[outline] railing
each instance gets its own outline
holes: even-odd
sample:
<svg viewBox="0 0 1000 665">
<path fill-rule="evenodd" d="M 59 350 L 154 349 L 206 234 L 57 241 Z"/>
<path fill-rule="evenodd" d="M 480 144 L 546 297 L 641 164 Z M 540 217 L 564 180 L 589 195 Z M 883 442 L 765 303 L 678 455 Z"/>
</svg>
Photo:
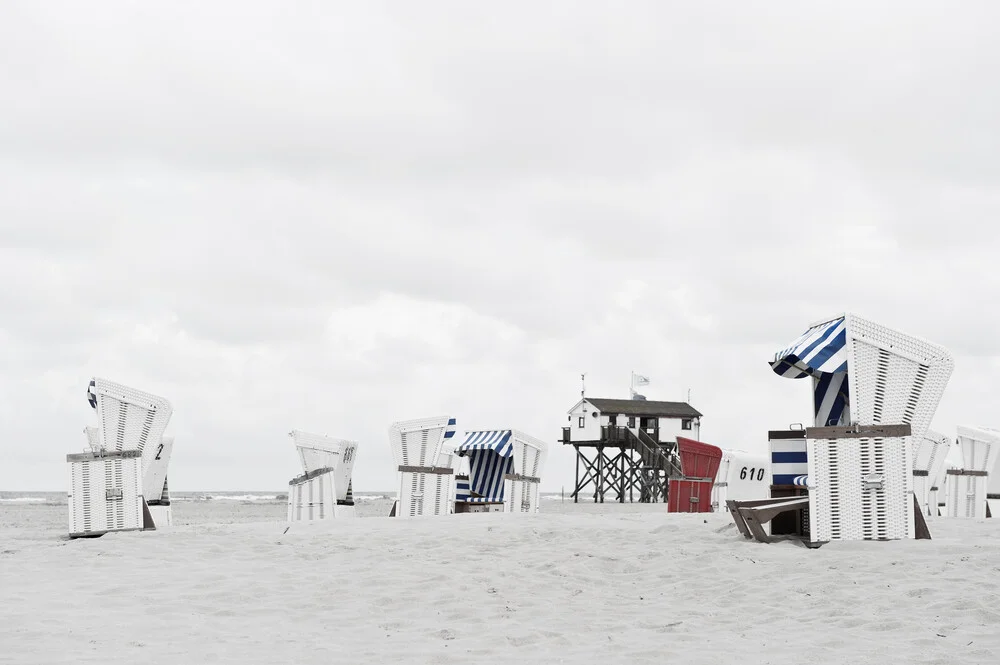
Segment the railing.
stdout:
<svg viewBox="0 0 1000 665">
<path fill-rule="evenodd" d="M 629 443 L 627 431 L 627 428 L 614 426 L 601 426 L 601 442 L 606 444 L 615 445 L 623 445 Z"/>
<path fill-rule="evenodd" d="M 681 476 L 679 463 L 674 455 L 672 446 L 665 447 L 654 439 L 644 429 L 638 429 L 634 431 L 630 428 L 618 426 L 602 426 L 601 431 L 601 442 L 607 445 L 627 446 L 638 451 L 645 467 L 665 471 L 669 477 Z"/>
<path fill-rule="evenodd" d="M 663 446 L 640 428 L 633 436 L 637 443 L 636 447 L 639 451 L 647 465 L 666 471 L 669 477 L 682 476 L 678 460 L 674 457 L 672 445 L 665 452 Z"/>
</svg>

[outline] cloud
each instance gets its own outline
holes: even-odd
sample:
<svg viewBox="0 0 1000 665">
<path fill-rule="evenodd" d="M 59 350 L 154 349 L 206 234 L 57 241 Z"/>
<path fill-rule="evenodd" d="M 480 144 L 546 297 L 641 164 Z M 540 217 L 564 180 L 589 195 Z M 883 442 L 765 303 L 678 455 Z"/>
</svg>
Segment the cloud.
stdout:
<svg viewBox="0 0 1000 665">
<path fill-rule="evenodd" d="M 992 3 L 964 3 L 961 12 L 932 3 L 910 3 L 906 14 L 855 3 L 818 7 L 789 3 L 716 9 L 658 3 L 510 3 L 490 11 L 462 2 L 341 7 L 304 2 L 166 6 L 9 3 L 0 6 L 0 331 L 0 425 L 16 447 L 0 470 L 0 487 L 59 489 L 66 453 L 80 449 L 91 414 L 82 393 L 91 375 L 105 376 L 166 396 L 175 404 L 172 488 L 279 488 L 298 471 L 287 431 L 314 430 L 361 441 L 355 487 L 388 491 L 394 481 L 386 431 L 397 420 L 450 412 L 464 425 L 513 426 L 551 442 L 546 490 L 572 483 L 572 451 L 555 443 L 584 371 L 592 396 L 625 397 L 629 371 L 650 375 L 649 399 L 687 399 L 704 412 L 703 437 L 717 444 L 762 451 L 767 429 L 805 420 L 809 404 L 806 386 L 774 377 L 764 363 L 813 321 L 849 310 L 944 344 L 957 355 L 957 370 L 934 425 L 947 433 L 959 422 L 992 423 L 991 386 L 1000 362 L 994 294 L 998 291 L 997 94 L 991 83 L 1000 53 L 989 31 L 998 11 Z"/>
</svg>

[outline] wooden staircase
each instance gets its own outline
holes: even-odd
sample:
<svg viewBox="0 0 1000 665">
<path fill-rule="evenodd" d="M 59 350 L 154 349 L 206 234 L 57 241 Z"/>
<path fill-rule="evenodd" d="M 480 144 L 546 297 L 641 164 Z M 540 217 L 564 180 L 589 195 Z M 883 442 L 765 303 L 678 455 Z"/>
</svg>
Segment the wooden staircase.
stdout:
<svg viewBox="0 0 1000 665">
<path fill-rule="evenodd" d="M 642 462 L 640 470 L 642 487 L 641 492 L 643 502 L 667 502 L 668 479 L 682 476 L 679 459 L 672 444 L 665 445 L 657 442 L 643 430 L 639 429 L 634 432 L 626 427 L 627 437 L 631 446 L 638 451 Z"/>
</svg>

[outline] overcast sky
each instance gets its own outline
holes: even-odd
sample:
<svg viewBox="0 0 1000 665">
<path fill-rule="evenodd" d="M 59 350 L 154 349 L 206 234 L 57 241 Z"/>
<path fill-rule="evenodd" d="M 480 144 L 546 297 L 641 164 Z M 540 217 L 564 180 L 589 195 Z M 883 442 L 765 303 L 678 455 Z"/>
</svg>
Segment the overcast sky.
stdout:
<svg viewBox="0 0 1000 665">
<path fill-rule="evenodd" d="M 849 310 L 944 345 L 956 355 L 956 368 L 934 427 L 953 436 L 956 424 L 998 425 L 1000 192 L 1000 6 L 993 2 L 580 2 L 168 2 L 6 2 L 0 8 L 0 490 L 63 490 L 66 454 L 84 448 L 83 426 L 97 424 L 84 392 L 92 375 L 107 377 L 169 398 L 176 409 L 167 432 L 177 437 L 169 476 L 172 490 L 280 490 L 300 471 L 288 431 L 317 431 L 361 442 L 353 483 L 357 491 L 391 490 L 396 483 L 386 430 L 396 420 L 451 413 L 462 427 L 514 427 L 551 442 L 543 490 L 572 489 L 573 450 L 555 443 L 586 371 L 589 396 L 627 398 L 630 370 L 647 374 L 649 399 L 690 400 L 703 413 L 702 440 L 763 453 L 767 430 L 809 419 L 809 384 L 774 376 L 766 361 L 816 320 Z"/>
</svg>

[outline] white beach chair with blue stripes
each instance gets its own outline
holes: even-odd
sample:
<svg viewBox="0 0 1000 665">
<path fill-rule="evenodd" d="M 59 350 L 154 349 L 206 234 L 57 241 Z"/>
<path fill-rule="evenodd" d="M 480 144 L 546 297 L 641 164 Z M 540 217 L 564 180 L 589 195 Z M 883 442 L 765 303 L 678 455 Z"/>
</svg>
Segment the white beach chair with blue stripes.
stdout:
<svg viewBox="0 0 1000 665">
<path fill-rule="evenodd" d="M 812 411 L 815 427 L 887 424 L 909 424 L 913 437 L 922 437 L 929 427 L 954 367 L 952 355 L 941 347 L 851 314 L 844 315 L 815 324 L 788 347 L 777 353 L 771 363 L 772 370 L 781 376 L 794 379 L 811 378 Z"/>
<path fill-rule="evenodd" d="M 789 346 L 776 354 L 771 362 L 772 370 L 781 376 L 796 379 L 809 378 L 812 384 L 811 399 L 815 427 L 806 439 L 810 497 L 810 536 L 815 542 L 836 539 L 890 539 L 915 537 L 911 437 L 921 438 L 927 432 L 954 366 L 952 356 L 943 348 L 850 313 L 815 324 Z"/>
<path fill-rule="evenodd" d="M 293 440 L 305 473 L 289 481 L 288 507 L 287 516 L 288 521 L 297 521 L 355 517 L 352 482 L 352 474 L 357 455 L 358 442 L 352 440 L 338 439 L 325 435 L 294 430 L 288 434 Z"/>
<path fill-rule="evenodd" d="M 98 426 L 85 428 L 89 451 L 66 456 L 70 469 L 70 488 L 68 496 L 69 530 L 71 537 L 95 536 L 112 531 L 138 530 L 156 527 L 146 505 L 145 484 L 150 479 L 150 495 L 160 496 L 151 479 L 162 470 L 156 457 L 161 454 L 160 444 L 172 413 L 172 407 L 166 399 L 108 380 L 94 377 L 89 384 L 87 394 L 89 404 L 97 412 Z"/>
<path fill-rule="evenodd" d="M 950 438 L 932 430 L 927 430 L 921 438 L 913 437 L 913 492 L 919 506 L 925 517 L 939 517 L 939 491 L 944 482 L 947 459 L 952 442 Z"/>
<path fill-rule="evenodd" d="M 962 454 L 962 468 L 947 470 L 947 513 L 949 517 L 972 518 L 986 518 L 989 506 L 988 491 L 991 477 L 997 472 L 997 463 L 1000 458 L 1000 430 L 984 427 L 959 426 L 957 429 L 959 446 Z"/>
<path fill-rule="evenodd" d="M 456 512 L 498 512 L 535 513 L 539 511 L 539 495 L 540 477 L 547 455 L 547 444 L 516 429 L 467 431 L 462 442 L 456 449 L 456 455 L 467 457 L 469 461 L 469 496 L 465 501 L 456 503 Z"/>
<path fill-rule="evenodd" d="M 411 517 L 445 515 L 453 512 L 456 492 L 455 471 L 459 462 L 455 456 L 452 442 L 456 429 L 456 418 L 448 416 L 435 417 L 396 422 L 389 429 L 390 446 L 398 474 L 397 497 L 392 514 L 397 517 Z"/>
</svg>

